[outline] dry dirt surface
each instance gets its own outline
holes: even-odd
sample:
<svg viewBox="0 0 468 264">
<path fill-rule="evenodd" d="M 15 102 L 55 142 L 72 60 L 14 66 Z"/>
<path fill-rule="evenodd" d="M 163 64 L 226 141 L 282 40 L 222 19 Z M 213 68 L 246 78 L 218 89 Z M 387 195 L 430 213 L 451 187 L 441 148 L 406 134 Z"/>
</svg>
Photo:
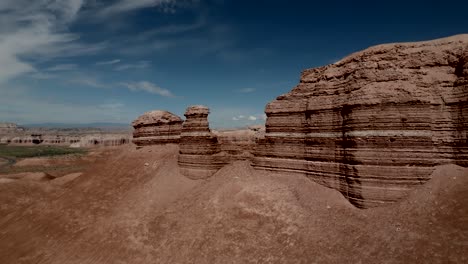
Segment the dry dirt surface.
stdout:
<svg viewBox="0 0 468 264">
<path fill-rule="evenodd" d="M 229 263 L 468 263 L 468 169 L 452 165 L 438 166 L 429 182 L 413 192 L 401 202 L 383 207 L 363 210 L 355 208 L 338 192 L 318 185 L 304 177 L 289 175 L 273 175 L 253 169 L 247 161 L 238 161 L 223 168 L 209 179 L 202 181 L 190 180 L 179 174 L 177 163 L 178 146 L 167 145 L 148 147 L 136 150 L 134 146 L 123 146 L 106 150 L 92 157 L 93 162 L 80 174 L 69 175 L 58 184 L 52 184 L 60 178 L 44 181 L 8 181 L 0 184 L 0 263 Z"/>
</svg>

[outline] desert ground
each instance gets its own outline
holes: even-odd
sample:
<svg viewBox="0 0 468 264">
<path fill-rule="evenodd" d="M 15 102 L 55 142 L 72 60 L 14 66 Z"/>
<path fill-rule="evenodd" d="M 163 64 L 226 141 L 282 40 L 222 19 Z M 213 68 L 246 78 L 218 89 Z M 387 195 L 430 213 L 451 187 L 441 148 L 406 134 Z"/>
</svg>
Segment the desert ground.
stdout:
<svg viewBox="0 0 468 264">
<path fill-rule="evenodd" d="M 91 149 L 86 154 L 22 159 L 11 165 L 13 170 L 23 169 L 21 173 L 11 171 L 0 176 L 0 263 L 344 263 L 468 263 L 468 169 L 453 165 L 437 166 L 431 180 L 415 189 L 402 201 L 381 208 L 359 209 L 350 204 L 339 192 L 319 185 L 302 176 L 269 173 L 253 169 L 247 160 L 236 161 L 224 167 L 207 180 L 190 180 L 179 173 L 177 163 L 179 145 L 170 144 L 137 148 L 133 145 Z M 53 173 L 55 168 L 70 165 L 78 169 Z M 40 174 L 36 165 L 47 173 Z M 25 168 L 31 168 L 35 173 L 28 173 Z"/>
<path fill-rule="evenodd" d="M 162 108 L 143 113 L 132 122 L 133 133 L 91 134 L 87 131 L 58 134 L 54 130 L 41 134 L 21 129 L 12 123 L 5 123 L 2 131 L 13 135 L 0 138 L 0 214 L 0 263 L 91 263 L 410 263 L 468 263 L 468 34 L 428 41 L 374 46 L 350 55 L 335 63 L 302 71 L 300 83 L 289 92 L 279 96 L 265 106 L 265 124 L 240 131 L 211 130 L 209 122 L 210 107 L 203 105 L 187 106 L 183 118 Z"/>
</svg>

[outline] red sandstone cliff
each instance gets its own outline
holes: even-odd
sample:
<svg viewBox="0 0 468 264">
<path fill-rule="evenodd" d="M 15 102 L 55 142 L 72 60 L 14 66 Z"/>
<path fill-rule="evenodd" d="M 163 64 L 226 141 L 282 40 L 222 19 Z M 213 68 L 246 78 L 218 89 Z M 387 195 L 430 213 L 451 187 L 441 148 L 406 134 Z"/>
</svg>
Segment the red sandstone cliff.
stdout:
<svg viewBox="0 0 468 264">
<path fill-rule="evenodd" d="M 300 173 L 319 183 L 338 190 L 355 205 L 363 208 L 376 206 L 397 200 L 406 195 L 408 190 L 427 181 L 435 165 L 445 163 L 453 163 L 468 166 L 468 35 L 459 35 L 447 38 L 424 42 L 379 45 L 351 55 L 332 65 L 306 70 L 302 73 L 300 84 L 287 94 L 280 96 L 266 107 L 267 120 L 265 137 L 259 140 L 253 164 L 258 169 Z"/>
</svg>

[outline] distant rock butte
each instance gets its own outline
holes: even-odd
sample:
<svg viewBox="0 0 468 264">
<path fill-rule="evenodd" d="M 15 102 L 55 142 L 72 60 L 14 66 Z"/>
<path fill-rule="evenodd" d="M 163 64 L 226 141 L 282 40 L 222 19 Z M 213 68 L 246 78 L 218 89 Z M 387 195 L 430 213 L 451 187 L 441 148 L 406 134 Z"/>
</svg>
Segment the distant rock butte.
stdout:
<svg viewBox="0 0 468 264">
<path fill-rule="evenodd" d="M 133 143 L 139 146 L 173 143 L 179 143 L 183 120 L 178 116 L 167 111 L 156 110 L 145 113 L 132 122 L 132 126 L 134 127 L 133 139 Z"/>
<path fill-rule="evenodd" d="M 32 134 L 34 135 L 8 136 L 4 136 L 0 137 L 0 144 L 31 145 L 57 145 L 75 147 L 77 148 L 82 147 L 105 146 L 117 146 L 130 143 L 130 135 L 124 134 L 99 134 L 79 135 L 75 136 L 65 135 L 44 135 Z"/>
<path fill-rule="evenodd" d="M 221 152 L 217 137 L 210 131 L 208 120 L 209 109 L 205 106 L 198 105 L 188 107 L 185 113 L 186 120 L 183 125 L 180 141 L 179 158 L 178 162 L 180 171 L 182 174 L 192 179 L 203 179 L 211 176 L 222 167 L 226 164 L 226 158 Z"/>
<path fill-rule="evenodd" d="M 423 42 L 379 45 L 351 55 L 331 65 L 305 70 L 301 76 L 300 83 L 290 92 L 280 96 L 266 106 L 266 135 L 258 140 L 252 163 L 255 168 L 264 170 L 302 174 L 319 183 L 339 191 L 356 206 L 362 208 L 375 207 L 401 199 L 410 189 L 427 181 L 435 165 L 449 163 L 468 166 L 468 35 L 459 35 L 451 37 Z"/>
<path fill-rule="evenodd" d="M 22 130 L 22 128 L 20 128 L 14 123 L 6 123 L 0 122 L 0 134 L 4 134 L 15 133 L 20 130 Z"/>
</svg>

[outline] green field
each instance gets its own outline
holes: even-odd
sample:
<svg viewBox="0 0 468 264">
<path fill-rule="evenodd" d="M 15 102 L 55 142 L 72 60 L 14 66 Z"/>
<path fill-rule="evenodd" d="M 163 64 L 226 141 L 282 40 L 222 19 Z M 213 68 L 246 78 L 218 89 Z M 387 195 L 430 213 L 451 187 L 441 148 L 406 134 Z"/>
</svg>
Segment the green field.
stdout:
<svg viewBox="0 0 468 264">
<path fill-rule="evenodd" d="M 42 157 L 63 155 L 74 154 L 85 154 L 87 150 L 81 149 L 73 148 L 57 146 L 19 146 L 1 145 L 0 143 L 0 157 L 4 157 L 17 159 L 21 158 Z"/>
<path fill-rule="evenodd" d="M 26 172 L 44 172 L 55 175 L 63 175 L 64 174 L 78 171 L 82 169 L 80 166 L 74 165 L 66 165 L 66 164 L 50 166 L 26 166 L 18 167 L 12 166 L 20 159 L 38 157 L 48 157 L 64 155 L 82 155 L 88 152 L 84 149 L 80 149 L 58 146 L 13 146 L 0 144 L 0 174 L 6 174 Z"/>
</svg>

